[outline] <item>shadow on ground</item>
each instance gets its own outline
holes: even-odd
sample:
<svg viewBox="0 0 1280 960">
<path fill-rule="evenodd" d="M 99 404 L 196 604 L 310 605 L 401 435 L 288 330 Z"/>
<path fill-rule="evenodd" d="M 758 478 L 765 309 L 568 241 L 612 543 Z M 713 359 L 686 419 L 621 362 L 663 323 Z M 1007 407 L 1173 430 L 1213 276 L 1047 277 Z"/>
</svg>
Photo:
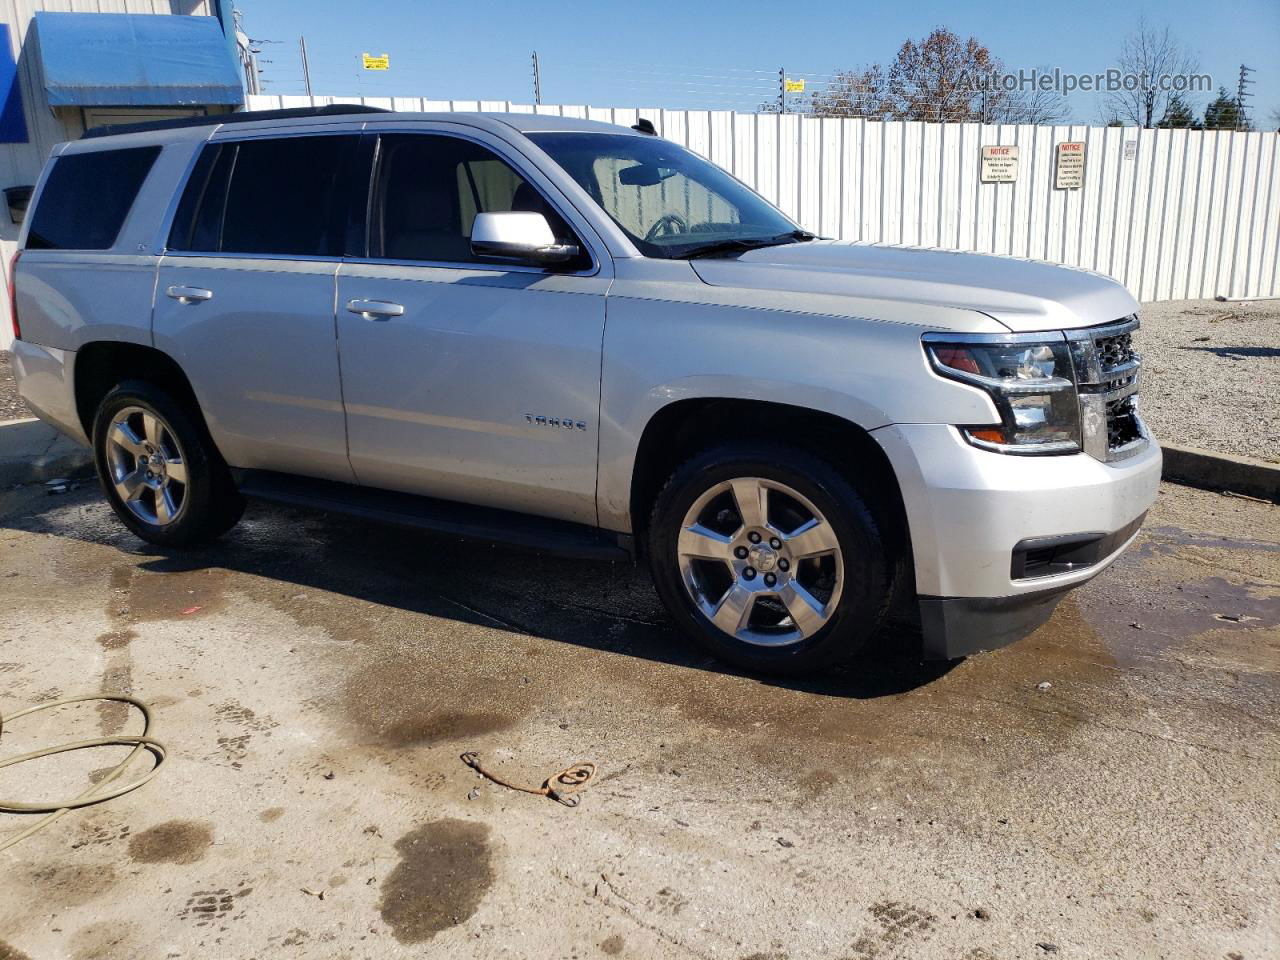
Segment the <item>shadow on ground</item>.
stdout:
<svg viewBox="0 0 1280 960">
<path fill-rule="evenodd" d="M 667 618 L 643 568 L 635 564 L 563 559 L 526 550 L 383 526 L 308 510 L 252 502 L 239 526 L 214 545 L 189 551 L 169 551 L 140 542 L 117 524 L 92 481 L 62 496 L 32 496 L 0 519 L 0 526 L 112 546 L 131 557 L 138 570 L 169 575 L 220 569 L 310 590 L 338 594 L 385 607 L 713 673 L 744 675 L 705 655 L 677 632 Z M 920 643 L 912 627 L 897 625 L 886 628 L 871 650 L 849 665 L 815 678 L 756 678 L 772 686 L 842 698 L 873 699 L 919 689 L 947 674 L 957 662 L 926 662 L 909 652 Z M 93 520 L 86 519 L 84 508 L 95 508 Z"/>
</svg>

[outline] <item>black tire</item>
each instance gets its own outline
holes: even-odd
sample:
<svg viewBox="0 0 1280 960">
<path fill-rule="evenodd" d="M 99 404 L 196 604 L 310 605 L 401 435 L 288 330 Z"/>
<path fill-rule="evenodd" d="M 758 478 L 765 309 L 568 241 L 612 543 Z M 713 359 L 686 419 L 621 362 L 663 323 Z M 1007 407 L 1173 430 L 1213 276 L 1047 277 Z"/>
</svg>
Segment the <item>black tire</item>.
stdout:
<svg viewBox="0 0 1280 960">
<path fill-rule="evenodd" d="M 140 539 L 165 547 L 189 547 L 209 542 L 232 528 L 239 520 L 245 505 L 232 480 L 230 473 L 201 420 L 164 389 L 144 381 L 130 380 L 116 385 L 101 401 L 94 417 L 92 439 L 98 477 L 109 502 L 119 519 Z M 155 415 L 166 425 L 179 446 L 186 469 L 187 483 L 182 487 L 183 503 L 172 522 L 161 524 L 148 522 L 129 508 L 116 488 L 108 448 L 108 433 L 116 416 L 129 408 L 140 408 Z"/>
<path fill-rule="evenodd" d="M 756 673 L 796 675 L 815 672 L 851 658 L 867 644 L 883 621 L 893 593 L 894 569 L 880 524 L 866 498 L 829 462 L 803 449 L 782 445 L 744 442 L 728 444 L 690 459 L 675 471 L 657 497 L 646 533 L 646 550 L 657 591 L 677 626 L 717 659 Z M 844 565 L 842 592 L 828 621 L 813 634 L 782 646 L 759 646 L 722 631 L 699 609 L 686 588 L 678 559 L 677 542 L 685 516 L 703 494 L 724 481 L 745 477 L 755 477 L 782 483 L 804 496 L 824 515 L 836 535 Z"/>
</svg>

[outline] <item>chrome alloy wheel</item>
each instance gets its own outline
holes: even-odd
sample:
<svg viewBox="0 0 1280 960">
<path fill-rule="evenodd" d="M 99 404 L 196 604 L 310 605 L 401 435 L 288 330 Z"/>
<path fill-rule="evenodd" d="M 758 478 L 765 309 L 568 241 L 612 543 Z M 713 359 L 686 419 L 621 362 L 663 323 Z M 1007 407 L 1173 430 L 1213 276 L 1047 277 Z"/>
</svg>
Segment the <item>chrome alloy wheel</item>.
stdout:
<svg viewBox="0 0 1280 960">
<path fill-rule="evenodd" d="M 165 526 L 177 520 L 186 505 L 188 480 L 185 458 L 172 429 L 156 414 L 139 406 L 127 406 L 113 416 L 105 438 L 107 464 L 111 483 L 123 503 L 137 518 L 150 525 Z"/>
<path fill-rule="evenodd" d="M 785 484 L 755 476 L 723 481 L 704 492 L 687 511 L 678 538 L 677 550 L 682 579 L 688 594 L 703 614 L 724 632 L 744 642 L 762 646 L 785 646 L 812 636 L 829 622 L 839 602 L 843 584 L 843 560 L 833 526 L 810 501 Z"/>
</svg>

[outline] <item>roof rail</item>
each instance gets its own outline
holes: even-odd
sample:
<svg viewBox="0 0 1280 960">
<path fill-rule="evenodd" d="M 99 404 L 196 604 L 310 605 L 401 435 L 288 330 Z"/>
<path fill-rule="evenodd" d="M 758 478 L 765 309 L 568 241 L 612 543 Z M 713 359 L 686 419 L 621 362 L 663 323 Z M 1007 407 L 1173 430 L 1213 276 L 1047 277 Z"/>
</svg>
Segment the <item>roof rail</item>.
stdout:
<svg viewBox="0 0 1280 960">
<path fill-rule="evenodd" d="M 188 127 L 211 126 L 232 123 L 312 117 L 321 117 L 353 114 L 390 112 L 383 108 L 360 104 L 331 104 L 323 106 L 256 111 L 243 111 L 229 114 L 197 116 L 124 124 L 107 125 L 88 129 L 81 135 L 83 139 Z"/>
</svg>

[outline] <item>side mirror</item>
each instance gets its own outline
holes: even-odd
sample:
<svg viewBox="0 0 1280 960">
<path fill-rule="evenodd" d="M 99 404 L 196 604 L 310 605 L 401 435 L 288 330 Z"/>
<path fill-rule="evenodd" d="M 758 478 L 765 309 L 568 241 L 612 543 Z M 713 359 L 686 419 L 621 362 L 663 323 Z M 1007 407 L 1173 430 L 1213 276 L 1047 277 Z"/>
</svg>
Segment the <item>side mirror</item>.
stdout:
<svg viewBox="0 0 1280 960">
<path fill-rule="evenodd" d="M 471 236 L 471 249 L 476 256 L 494 259 L 507 260 L 540 265 L 566 262 L 579 255 L 579 249 L 576 245 L 558 243 L 545 216 L 536 212 L 504 212 L 480 213 L 474 219 Z"/>
</svg>

